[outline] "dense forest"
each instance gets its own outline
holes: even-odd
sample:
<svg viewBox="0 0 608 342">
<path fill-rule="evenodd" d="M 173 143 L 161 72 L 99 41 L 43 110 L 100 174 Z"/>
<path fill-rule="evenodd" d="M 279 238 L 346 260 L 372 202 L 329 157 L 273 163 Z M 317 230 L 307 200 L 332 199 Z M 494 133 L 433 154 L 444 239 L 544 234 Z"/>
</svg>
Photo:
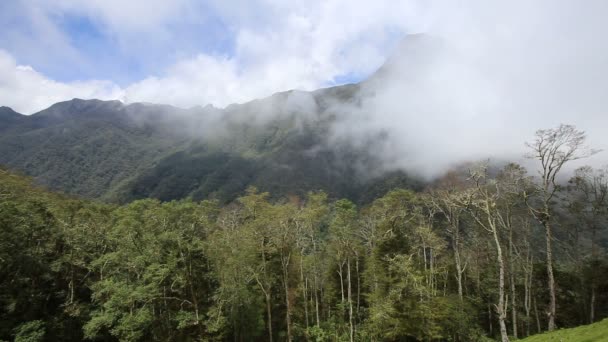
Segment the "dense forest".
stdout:
<svg viewBox="0 0 608 342">
<path fill-rule="evenodd" d="M 120 205 L 70 197 L 33 186 L 29 178 L 0 169 L 0 340 L 29 341 L 390 341 L 507 341 L 549 330 L 594 322 L 608 316 L 608 262 L 605 257 L 608 234 L 608 170 L 585 167 L 569 172 L 570 162 L 596 153 L 586 147 L 584 133 L 571 126 L 564 125 L 538 132 L 528 144 L 534 172 L 516 164 L 471 163 L 432 181 L 422 192 L 396 188 L 361 207 L 346 199 L 335 199 L 320 191 L 280 199 L 252 187 L 231 203 L 188 199 L 163 202 L 156 199 L 143 199 Z"/>
</svg>

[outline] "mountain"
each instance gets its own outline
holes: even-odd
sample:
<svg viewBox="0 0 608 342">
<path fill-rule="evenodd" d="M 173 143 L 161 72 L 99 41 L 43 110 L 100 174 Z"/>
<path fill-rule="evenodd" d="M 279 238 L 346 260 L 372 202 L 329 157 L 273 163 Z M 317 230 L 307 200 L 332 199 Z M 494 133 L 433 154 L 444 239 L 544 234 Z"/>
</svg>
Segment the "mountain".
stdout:
<svg viewBox="0 0 608 342">
<path fill-rule="evenodd" d="M 178 145 L 179 141 L 163 135 L 151 132 L 145 127 L 139 126 L 131 119 L 121 114 L 125 108 L 122 104 L 114 102 L 73 100 L 56 104 L 45 110 L 30 116 L 23 116 L 15 123 L 5 128 L 0 136 L 0 163 L 35 177 L 38 182 L 51 188 L 88 197 L 101 197 L 118 186 L 125 180 L 149 166 L 154 159 Z"/>
<path fill-rule="evenodd" d="M 377 73 L 361 84 L 351 84 L 307 92 L 294 90 L 275 94 L 269 97 L 219 109 L 211 106 L 182 109 L 166 105 L 136 103 L 127 105 L 117 101 L 84 100 L 78 99 L 57 103 L 46 109 L 29 116 L 19 114 L 6 107 L 0 108 L 0 163 L 34 177 L 36 181 L 52 189 L 91 198 L 121 202 L 150 197 L 171 200 L 190 196 L 195 199 L 216 198 L 223 202 L 230 201 L 252 185 L 279 196 L 302 195 L 311 190 L 325 190 L 333 197 L 346 197 L 361 203 L 382 194 L 392 187 L 420 188 L 421 182 L 401 172 L 384 172 L 371 147 L 383 143 L 384 137 L 380 134 L 357 146 L 332 138 L 332 124 L 340 114 L 335 109 L 345 106 L 357 107 L 364 89 L 369 92 L 371 82 L 382 82 L 391 72 L 405 72 L 395 69 L 394 56 Z M 426 43 L 424 38 L 416 37 L 411 39 L 414 46 Z M 405 53 L 412 54 L 411 47 Z"/>
<path fill-rule="evenodd" d="M 8 107 L 2 106 L 0 109 L 0 133 L 6 131 L 12 127 L 14 127 L 19 124 L 20 121 L 26 117 Z"/>
</svg>

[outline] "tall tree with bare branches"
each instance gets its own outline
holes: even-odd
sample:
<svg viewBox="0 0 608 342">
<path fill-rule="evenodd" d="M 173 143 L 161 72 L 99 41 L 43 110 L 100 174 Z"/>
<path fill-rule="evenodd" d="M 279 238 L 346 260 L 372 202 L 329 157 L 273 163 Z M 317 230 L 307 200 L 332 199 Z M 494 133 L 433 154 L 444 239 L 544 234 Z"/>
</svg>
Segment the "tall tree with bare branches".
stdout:
<svg viewBox="0 0 608 342">
<path fill-rule="evenodd" d="M 571 161 L 591 156 L 599 151 L 588 148 L 585 143 L 586 137 L 584 132 L 571 125 L 560 124 L 557 128 L 538 130 L 535 135 L 535 140 L 525 144 L 530 150 L 528 157 L 540 161 L 539 180 L 533 194 L 526 194 L 527 203 L 530 210 L 533 215 L 545 229 L 546 241 L 546 259 L 550 300 L 548 314 L 548 331 L 555 330 L 556 302 L 556 285 L 553 270 L 553 253 L 552 242 L 553 238 L 552 227 L 552 218 L 554 211 L 552 204 L 557 192 L 560 188 L 557 178 L 564 166 Z"/>
</svg>

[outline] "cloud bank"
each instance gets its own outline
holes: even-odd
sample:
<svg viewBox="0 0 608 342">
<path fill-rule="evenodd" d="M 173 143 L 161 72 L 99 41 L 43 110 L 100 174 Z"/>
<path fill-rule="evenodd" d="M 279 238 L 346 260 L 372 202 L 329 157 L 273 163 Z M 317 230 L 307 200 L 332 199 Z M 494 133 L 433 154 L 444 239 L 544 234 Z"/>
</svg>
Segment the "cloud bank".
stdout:
<svg viewBox="0 0 608 342">
<path fill-rule="evenodd" d="M 588 133 L 590 146 L 607 150 L 608 142 L 605 132 L 608 127 L 608 47 L 602 38 L 608 31 L 608 23 L 603 16 L 608 10 L 608 3 L 604 1 L 519 1 L 497 2 L 473 1 L 458 2 L 438 1 L 429 11 L 428 37 L 414 37 L 406 40 L 394 60 L 388 60 L 392 71 L 380 80 L 371 80 L 363 89 L 369 93 L 359 108 L 336 108 L 344 112 L 343 119 L 336 127 L 334 136 L 354 142 L 366 140 L 362 137 L 382 131 L 390 136 L 380 153 L 386 166 L 420 172 L 427 176 L 437 175 L 447 168 L 460 162 L 488 158 L 520 161 L 525 151 L 524 142 L 532 140 L 536 129 L 555 127 L 561 123 L 574 124 Z M 582 163 L 604 164 L 607 158 L 600 153 L 595 160 L 583 160 Z"/>
</svg>

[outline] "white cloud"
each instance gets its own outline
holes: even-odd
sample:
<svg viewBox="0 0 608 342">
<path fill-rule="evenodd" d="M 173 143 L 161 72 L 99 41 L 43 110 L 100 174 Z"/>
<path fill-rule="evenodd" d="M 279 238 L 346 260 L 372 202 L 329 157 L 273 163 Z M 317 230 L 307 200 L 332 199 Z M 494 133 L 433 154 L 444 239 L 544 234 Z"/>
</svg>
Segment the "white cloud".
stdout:
<svg viewBox="0 0 608 342">
<path fill-rule="evenodd" d="M 341 0 L 326 2 L 256 0 L 258 1 L 210 1 L 205 8 L 217 14 L 226 25 L 234 30 L 235 40 L 234 55 L 212 55 L 201 53 L 191 57 L 183 57 L 164 69 L 156 70 L 147 77 L 124 87 L 125 101 L 162 102 L 185 107 L 210 103 L 220 106 L 269 95 L 275 92 L 296 88 L 309 90 L 330 84 L 336 77 L 347 74 L 368 75 L 383 62 L 388 49 L 408 27 L 408 18 L 412 18 L 412 3 L 405 2 L 396 5 L 391 1 L 366 2 Z M 196 12 L 203 10 L 196 1 L 185 0 L 171 1 L 60 0 L 53 2 L 38 0 L 23 0 L 24 6 L 51 17 L 67 14 L 85 15 L 97 22 L 120 41 L 125 48 L 139 49 L 142 41 L 179 39 L 170 32 L 172 25 L 186 17 L 203 18 L 207 14 Z M 49 102 L 39 101 L 18 107 L 39 110 L 51 104 L 50 100 L 58 97 L 42 94 L 30 94 L 39 98 L 48 98 Z M 146 58 L 144 50 L 140 57 Z"/>
<path fill-rule="evenodd" d="M 419 171 L 428 176 L 436 175 L 455 163 L 491 157 L 519 160 L 524 152 L 524 141 L 532 140 L 535 129 L 554 127 L 561 123 L 573 124 L 586 131 L 591 145 L 607 150 L 608 142 L 605 131 L 608 126 L 608 46 L 601 38 L 608 32 L 608 22 L 604 19 L 608 9 L 608 2 L 599 0 L 582 3 L 568 0 L 550 1 L 489 1 L 473 0 L 456 2 L 434 1 L 429 11 L 427 31 L 440 39 L 437 50 L 423 46 L 405 53 L 402 60 L 395 61 L 397 68 L 404 70 L 373 86 L 376 96 L 365 100 L 362 109 L 345 108 L 345 118 L 336 128 L 336 138 L 348 138 L 350 142 L 363 141 L 366 135 L 386 130 L 390 138 L 381 153 L 387 166 Z M 605 152 L 598 160 L 606 160 Z"/>
<path fill-rule="evenodd" d="M 239 77 L 237 73 L 237 68 L 233 60 L 228 59 L 214 58 L 204 55 L 200 55 L 192 59 L 181 61 L 169 68 L 164 77 L 149 77 L 126 88 L 124 102 L 145 102 L 166 103 L 186 107 L 205 104 L 211 99 L 225 99 L 243 96 L 245 89 L 241 88 Z"/>
<path fill-rule="evenodd" d="M 389 1 L 364 2 L 340 1 L 314 3 L 308 2 L 291 2 L 253 1 L 244 8 L 256 7 L 253 11 L 235 10 L 238 6 L 232 2 L 215 3 L 215 9 L 236 27 L 235 56 L 213 56 L 201 54 L 193 58 L 179 61 L 163 73 L 143 80 L 128 87 L 126 93 L 126 101 L 159 101 L 181 106 L 210 103 L 220 106 L 270 95 L 275 92 L 291 89 L 311 90 L 331 83 L 334 78 L 345 74 L 366 75 L 374 71 L 384 60 L 388 49 L 408 27 L 407 17 L 411 17 L 411 6 L 395 6 Z"/>
<path fill-rule="evenodd" d="M 106 81 L 89 81 L 66 83 L 56 82 L 35 71 L 31 66 L 18 65 L 13 58 L 6 52 L 0 49 L 0 103 L 5 106 L 10 106 L 16 111 L 29 114 L 47 107 L 53 103 L 73 98 L 87 98 L 114 99 L 122 97 L 122 92 L 116 85 Z"/>
</svg>

